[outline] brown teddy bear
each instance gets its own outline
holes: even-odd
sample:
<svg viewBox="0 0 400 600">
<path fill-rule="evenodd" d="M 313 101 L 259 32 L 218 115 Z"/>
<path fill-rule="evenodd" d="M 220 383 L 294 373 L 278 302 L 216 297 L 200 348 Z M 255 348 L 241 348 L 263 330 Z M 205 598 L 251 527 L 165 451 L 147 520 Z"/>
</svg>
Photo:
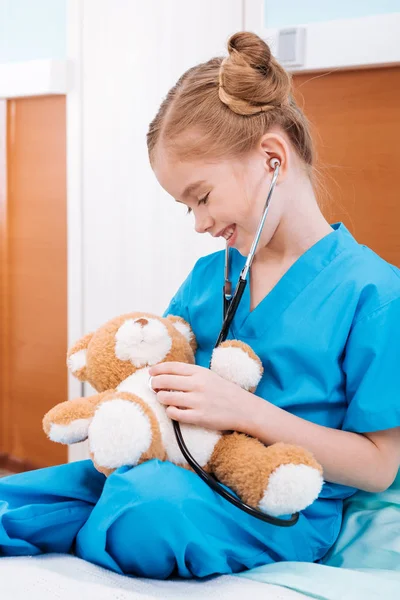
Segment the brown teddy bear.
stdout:
<svg viewBox="0 0 400 600">
<path fill-rule="evenodd" d="M 120 466 L 133 466 L 151 459 L 167 460 L 185 468 L 189 468 L 177 444 L 171 420 L 149 384 L 149 367 L 161 362 L 175 361 L 195 364 L 196 341 L 189 325 L 179 317 L 170 316 L 163 318 L 147 313 L 137 312 L 114 318 L 96 331 L 82 338 L 68 352 L 68 367 L 79 380 L 89 382 L 98 393 L 91 397 L 79 398 L 61 403 L 50 410 L 43 419 L 44 430 L 49 438 L 56 442 L 68 444 L 89 440 L 90 455 L 96 468 L 107 476 Z M 190 452 L 205 470 L 214 474 L 220 482 L 234 490 L 244 502 L 273 516 L 290 514 L 304 509 L 318 497 L 323 484 L 322 469 L 310 453 L 300 447 L 279 443 L 267 447 L 257 440 L 240 433 L 223 433 L 189 425 L 181 425 L 182 434 Z M 241 341 L 225 341 L 212 354 L 211 370 L 249 391 L 254 392 L 262 376 L 263 370 L 260 360 L 248 346 Z"/>
</svg>

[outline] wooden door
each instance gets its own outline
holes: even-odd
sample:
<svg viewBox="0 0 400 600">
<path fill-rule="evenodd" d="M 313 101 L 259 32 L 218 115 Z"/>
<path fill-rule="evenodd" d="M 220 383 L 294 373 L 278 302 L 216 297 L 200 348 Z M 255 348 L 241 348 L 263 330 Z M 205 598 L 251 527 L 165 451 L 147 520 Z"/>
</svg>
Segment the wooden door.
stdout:
<svg viewBox="0 0 400 600">
<path fill-rule="evenodd" d="M 0 358 L 0 445 L 2 462 L 15 470 L 48 466 L 67 461 L 66 447 L 48 441 L 42 430 L 41 421 L 45 412 L 55 404 L 67 399 L 67 373 L 65 363 L 67 343 L 67 249 L 66 226 L 66 135 L 65 98 L 60 96 L 15 99 L 2 104 L 0 120 L 0 147 L 0 224 L 1 230 L 0 265 L 1 289 L 0 322 L 1 351 Z"/>
<path fill-rule="evenodd" d="M 297 100 L 312 123 L 318 157 L 317 168 L 321 174 L 321 184 L 326 188 L 320 195 L 323 211 L 330 222 L 342 220 L 358 241 L 369 246 L 392 264 L 400 266 L 400 186 L 399 182 L 400 146 L 400 67 L 332 72 L 328 74 L 298 74 L 294 78 Z"/>
</svg>

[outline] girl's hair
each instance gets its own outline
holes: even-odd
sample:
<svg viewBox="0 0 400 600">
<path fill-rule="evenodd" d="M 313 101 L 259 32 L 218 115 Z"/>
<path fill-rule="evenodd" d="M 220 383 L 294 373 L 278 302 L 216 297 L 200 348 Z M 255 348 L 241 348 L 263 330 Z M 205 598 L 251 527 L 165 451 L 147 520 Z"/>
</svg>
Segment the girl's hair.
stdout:
<svg viewBox="0 0 400 600">
<path fill-rule="evenodd" d="M 286 133 L 297 154 L 311 170 L 313 159 L 313 148 L 307 120 L 293 99 L 290 76 L 272 55 L 269 46 L 254 33 L 240 32 L 233 35 L 228 42 L 229 55 L 226 59 L 214 58 L 185 72 L 167 95 L 150 125 L 147 137 L 149 156 L 152 163 L 155 147 L 160 141 L 182 158 L 208 157 L 215 158 L 241 155 L 253 149 L 263 135 L 274 125 L 280 126 Z"/>
</svg>

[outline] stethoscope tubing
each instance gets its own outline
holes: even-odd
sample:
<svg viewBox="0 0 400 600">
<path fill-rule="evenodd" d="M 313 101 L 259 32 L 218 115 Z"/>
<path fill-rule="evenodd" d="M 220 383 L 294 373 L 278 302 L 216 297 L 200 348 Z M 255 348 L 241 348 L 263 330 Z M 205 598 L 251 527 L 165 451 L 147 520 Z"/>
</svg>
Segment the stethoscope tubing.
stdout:
<svg viewBox="0 0 400 600">
<path fill-rule="evenodd" d="M 274 171 L 261 219 L 246 262 L 240 274 L 233 296 L 231 294 L 231 283 L 229 279 L 229 247 L 226 248 L 223 299 L 223 306 L 224 316 L 222 328 L 215 344 L 215 348 L 225 341 L 229 332 L 230 326 L 242 297 L 248 281 L 247 276 L 254 258 L 269 208 L 272 195 L 278 178 L 280 165 L 278 159 L 274 159 Z M 205 483 L 222 497 L 241 510 L 262 521 L 281 527 L 289 527 L 295 525 L 299 519 L 299 513 L 295 513 L 287 519 L 272 516 L 262 512 L 244 503 L 223 486 L 200 466 L 188 450 L 184 441 L 179 422 L 172 420 L 176 439 L 179 447 L 185 459 L 195 472 Z"/>
</svg>

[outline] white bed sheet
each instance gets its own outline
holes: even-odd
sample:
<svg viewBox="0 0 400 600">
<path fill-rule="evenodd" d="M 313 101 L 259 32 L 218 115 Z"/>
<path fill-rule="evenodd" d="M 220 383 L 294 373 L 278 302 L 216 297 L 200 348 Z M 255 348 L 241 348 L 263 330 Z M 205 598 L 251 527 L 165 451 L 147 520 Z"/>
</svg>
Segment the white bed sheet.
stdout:
<svg viewBox="0 0 400 600">
<path fill-rule="evenodd" d="M 166 581 L 149 580 L 122 576 L 91 564 L 71 555 L 52 554 L 35 557 L 0 558 L 0 600 L 141 600 L 190 598 L 190 600 L 210 599 L 227 600 L 237 599 L 256 600 L 304 600 L 307 596 L 279 586 L 243 579 L 233 576 L 223 576 L 199 582 L 194 580 Z"/>
</svg>

